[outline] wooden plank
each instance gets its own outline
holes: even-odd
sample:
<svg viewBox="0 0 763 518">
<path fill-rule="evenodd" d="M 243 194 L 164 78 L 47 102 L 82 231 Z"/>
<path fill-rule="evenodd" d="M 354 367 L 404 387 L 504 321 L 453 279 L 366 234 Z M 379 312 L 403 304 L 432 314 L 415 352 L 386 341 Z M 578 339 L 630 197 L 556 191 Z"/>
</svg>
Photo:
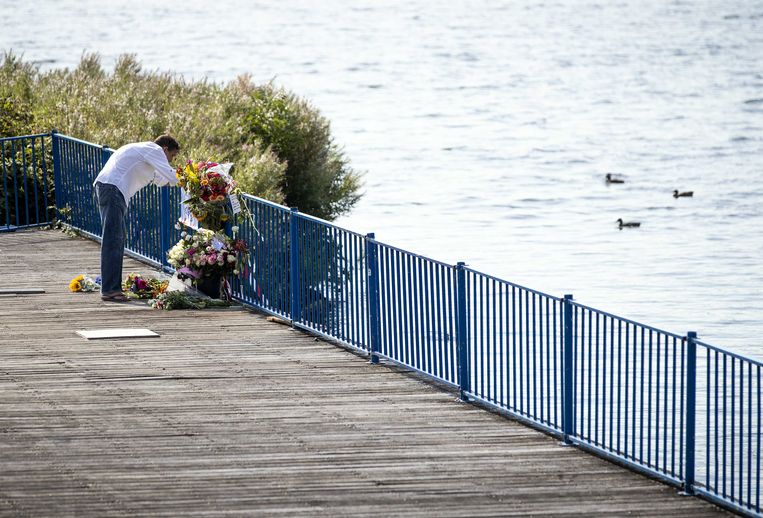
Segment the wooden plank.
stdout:
<svg viewBox="0 0 763 518">
<path fill-rule="evenodd" d="M 46 288 L 46 298 L 10 298 L 0 308 L 0 516 L 119 516 L 250 515 L 565 516 L 714 516 L 726 514 L 702 500 L 679 496 L 674 489 L 601 460 L 519 424 L 459 401 L 457 396 L 386 365 L 376 366 L 345 350 L 268 321 L 265 316 L 246 311 L 159 311 L 137 305 L 104 304 L 98 295 L 68 292 L 68 281 L 80 272 L 98 273 L 98 244 L 50 231 L 0 234 L 2 272 L 26 284 Z M 72 329 L 147 326 L 162 337 L 84 342 Z M 125 272 L 153 274 L 151 269 L 126 257 Z"/>
</svg>

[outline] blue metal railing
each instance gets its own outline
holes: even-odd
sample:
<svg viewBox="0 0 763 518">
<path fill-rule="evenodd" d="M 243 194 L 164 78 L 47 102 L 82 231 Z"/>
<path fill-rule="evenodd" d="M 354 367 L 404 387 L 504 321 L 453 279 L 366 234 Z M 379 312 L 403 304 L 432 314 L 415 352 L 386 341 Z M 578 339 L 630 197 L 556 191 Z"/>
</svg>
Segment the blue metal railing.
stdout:
<svg viewBox="0 0 763 518">
<path fill-rule="evenodd" d="M 364 236 L 276 204 L 246 194 L 243 199 L 252 217 L 239 225 L 239 233 L 250 245 L 250 261 L 232 285 L 235 298 L 244 304 L 290 320 L 294 326 L 331 338 L 368 355 L 374 364 L 382 359 L 418 372 L 459 390 L 462 399 L 475 401 L 534 426 L 565 441 L 700 496 L 744 515 L 761 516 L 761 363 L 699 341 L 694 333 L 680 336 L 577 303 L 571 296 L 555 297 L 472 270 L 461 263 L 453 266 L 378 242 L 372 233 Z M 106 148 L 53 133 L 52 138 L 56 207 L 70 207 L 68 224 L 97 239 L 100 234 L 100 220 L 90 184 L 111 151 Z M 179 189 L 148 187 L 130 201 L 127 252 L 166 269 L 165 251 L 180 238 L 173 224 L 179 215 Z M 5 221 L 5 228 L 43 224 L 30 216 L 41 205 L 19 188 L 19 177 L 2 185 L 6 208 L 11 200 L 23 218 Z M 28 145 L 40 135 L 3 141 L 4 146 Z M 26 169 L 7 160 L 5 152 L 3 168 Z"/>
<path fill-rule="evenodd" d="M 0 232 L 39 226 L 48 225 L 52 222 L 55 216 L 53 209 L 55 205 L 53 198 L 54 189 L 50 134 L 33 135 L 0 139 L 0 157 L 2 157 L 2 173 L 0 201 Z"/>
</svg>

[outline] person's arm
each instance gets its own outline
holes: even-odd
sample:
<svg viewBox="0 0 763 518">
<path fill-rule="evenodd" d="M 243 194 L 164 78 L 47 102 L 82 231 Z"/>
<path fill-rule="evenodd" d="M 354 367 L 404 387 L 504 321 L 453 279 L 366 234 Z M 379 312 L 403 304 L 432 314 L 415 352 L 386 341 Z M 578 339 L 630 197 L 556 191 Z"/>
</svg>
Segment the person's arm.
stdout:
<svg viewBox="0 0 763 518">
<path fill-rule="evenodd" d="M 176 185 L 178 182 L 175 171 L 168 162 L 163 150 L 160 147 L 158 150 L 154 150 L 146 155 L 146 160 L 153 168 L 155 172 L 153 183 L 158 186 L 171 185 Z"/>
</svg>

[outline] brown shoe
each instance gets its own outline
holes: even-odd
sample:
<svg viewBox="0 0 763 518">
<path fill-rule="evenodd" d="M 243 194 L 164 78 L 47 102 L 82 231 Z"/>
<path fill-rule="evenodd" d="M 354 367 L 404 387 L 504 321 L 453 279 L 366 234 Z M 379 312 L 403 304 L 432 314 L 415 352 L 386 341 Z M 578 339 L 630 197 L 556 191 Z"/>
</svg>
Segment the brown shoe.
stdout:
<svg viewBox="0 0 763 518">
<path fill-rule="evenodd" d="M 118 292 L 111 294 L 103 294 L 101 297 L 102 301 L 111 302 L 116 302 L 120 303 L 129 301 L 129 298 L 125 296 L 122 292 Z"/>
</svg>

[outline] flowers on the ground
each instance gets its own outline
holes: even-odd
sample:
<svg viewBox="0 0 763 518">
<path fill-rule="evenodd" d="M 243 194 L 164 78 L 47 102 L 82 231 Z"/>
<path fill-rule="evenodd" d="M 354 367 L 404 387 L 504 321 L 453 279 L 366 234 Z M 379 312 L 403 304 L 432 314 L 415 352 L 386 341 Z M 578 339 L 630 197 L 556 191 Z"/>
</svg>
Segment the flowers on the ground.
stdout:
<svg viewBox="0 0 763 518">
<path fill-rule="evenodd" d="M 122 288 L 128 297 L 147 299 L 154 298 L 165 292 L 169 284 L 169 280 L 163 280 L 151 277 L 145 277 L 139 274 L 130 273 L 122 284 Z"/>
<path fill-rule="evenodd" d="M 69 288 L 71 292 L 91 292 L 100 289 L 100 276 L 94 279 L 84 274 L 81 274 L 72 279 L 69 284 Z"/>
<path fill-rule="evenodd" d="M 233 164 L 220 164 L 209 161 L 199 161 L 187 160 L 183 167 L 177 167 L 176 174 L 178 185 L 187 193 L 188 197 L 184 202 L 202 227 L 214 230 L 221 230 L 225 223 L 233 218 L 240 204 L 239 195 L 235 180 L 228 174 Z"/>
<path fill-rule="evenodd" d="M 196 296 L 180 291 L 169 291 L 159 295 L 148 303 L 150 306 L 157 309 L 171 310 L 176 309 L 202 309 L 212 307 L 226 307 L 231 304 L 226 301 Z"/>
<path fill-rule="evenodd" d="M 237 274 L 248 253 L 247 244 L 241 239 L 233 239 L 222 233 L 206 229 L 200 229 L 194 233 L 186 235 L 168 252 L 168 263 L 176 269 L 178 276 L 181 280 L 190 279 L 197 280 L 203 277 L 226 276 L 232 273 Z"/>
</svg>

